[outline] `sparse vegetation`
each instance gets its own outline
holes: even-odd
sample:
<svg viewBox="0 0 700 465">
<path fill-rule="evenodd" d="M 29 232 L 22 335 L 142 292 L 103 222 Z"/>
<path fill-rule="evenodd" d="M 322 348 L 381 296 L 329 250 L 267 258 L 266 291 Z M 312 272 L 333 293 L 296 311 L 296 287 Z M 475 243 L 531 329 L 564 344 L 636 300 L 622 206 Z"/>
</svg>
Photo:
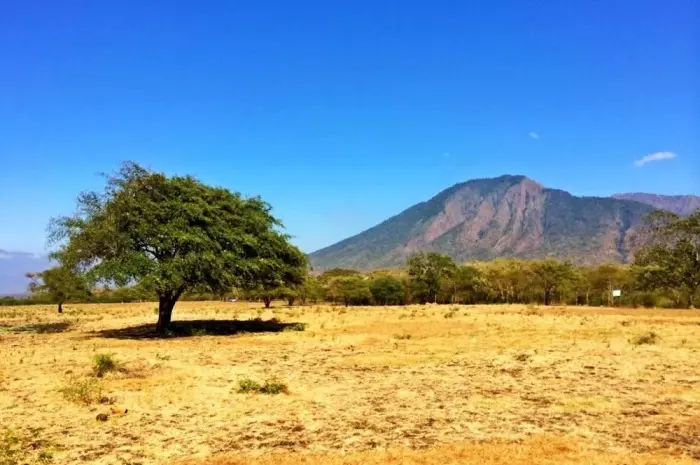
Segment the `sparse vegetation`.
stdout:
<svg viewBox="0 0 700 465">
<path fill-rule="evenodd" d="M 112 355 L 108 354 L 96 354 L 94 357 L 93 372 L 96 377 L 103 377 L 107 373 L 116 371 L 119 369 L 119 365 Z"/>
<path fill-rule="evenodd" d="M 71 376 L 68 380 L 64 387 L 61 388 L 60 391 L 66 400 L 77 403 L 88 405 L 98 402 L 102 395 L 102 386 L 99 381 L 91 377 L 83 377 Z"/>
<path fill-rule="evenodd" d="M 282 393 L 288 394 L 288 386 L 274 377 L 268 379 L 262 384 L 247 377 L 244 377 L 238 380 L 238 388 L 237 392 L 245 394 L 251 393 L 270 394 L 274 395 Z"/>
<path fill-rule="evenodd" d="M 79 456 L 106 465 L 115 457 L 103 451 L 115 450 L 130 463 L 149 465 L 164 460 L 175 463 L 186 457 L 203 457 L 197 465 L 208 465 L 212 448 L 229 450 L 235 437 L 237 463 L 255 463 L 255 455 L 284 464 L 300 459 L 289 450 L 316 457 L 309 444 L 329 450 L 344 450 L 346 456 L 331 452 L 308 463 L 342 463 L 352 457 L 361 463 L 420 454 L 416 460 L 435 461 L 444 448 L 477 446 L 465 430 L 481 431 L 478 446 L 493 451 L 495 463 L 514 463 L 501 454 L 526 435 L 538 444 L 566 444 L 587 451 L 579 463 L 626 463 L 622 458 L 609 462 L 612 453 L 632 462 L 647 465 L 642 453 L 652 454 L 657 465 L 700 455 L 697 425 L 688 420 L 700 414 L 694 385 L 688 383 L 700 370 L 700 359 L 692 356 L 700 350 L 700 311 L 507 305 L 371 307 L 315 306 L 289 312 L 284 304 L 256 319 L 260 302 L 234 302 L 188 302 L 171 328 L 179 336 L 188 336 L 191 328 L 206 328 L 207 337 L 158 338 L 147 321 L 152 317 L 153 303 L 80 305 L 81 314 L 71 311 L 57 316 L 54 307 L 6 307 L 0 315 L 0 327 L 13 328 L 66 323 L 58 332 L 10 331 L 2 333 L 3 355 L 0 359 L 0 425 L 21 434 L 29 427 L 42 427 L 41 437 L 52 441 L 53 463 L 74 463 Z M 128 362 L 128 375 L 95 377 L 93 356 L 107 354 L 117 367 Z M 295 323 L 312 326 L 316 335 L 282 332 Z M 400 445 L 407 430 L 413 435 L 403 455 L 391 455 L 392 446 Z M 633 345 L 630 341 L 651 332 L 657 335 L 654 345 Z M 455 318 L 443 318 L 445 312 L 455 312 Z M 510 423 L 502 418 L 528 419 Z M 121 431 L 125 434 L 102 434 L 106 431 Z M 401 433 L 390 425 L 401 424 Z"/>
<path fill-rule="evenodd" d="M 283 331 L 288 332 L 301 332 L 306 330 L 306 324 L 297 322 L 297 323 L 290 324 L 285 326 L 283 330 Z"/>
<path fill-rule="evenodd" d="M 652 345 L 657 343 L 660 339 L 659 335 L 652 331 L 650 331 L 633 337 L 630 341 L 633 345 Z"/>
</svg>

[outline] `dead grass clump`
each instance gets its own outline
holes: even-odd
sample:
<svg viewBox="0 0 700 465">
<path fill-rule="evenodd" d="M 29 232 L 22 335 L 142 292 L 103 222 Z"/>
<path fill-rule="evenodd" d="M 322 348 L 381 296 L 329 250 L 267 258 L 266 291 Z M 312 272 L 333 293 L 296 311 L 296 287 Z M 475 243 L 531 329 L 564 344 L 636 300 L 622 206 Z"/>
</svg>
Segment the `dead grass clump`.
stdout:
<svg viewBox="0 0 700 465">
<path fill-rule="evenodd" d="M 544 316 L 543 312 L 539 310 L 536 306 L 530 305 L 522 312 L 522 314 L 528 316 Z"/>
<path fill-rule="evenodd" d="M 656 333 L 651 331 L 638 335 L 630 339 L 629 342 L 634 345 L 651 345 L 655 344 L 660 340 L 660 336 Z"/>
<path fill-rule="evenodd" d="M 283 332 L 298 332 L 305 331 L 306 327 L 306 323 L 299 323 L 297 322 L 284 327 Z"/>
<path fill-rule="evenodd" d="M 19 435 L 8 429 L 0 437 L 0 465 L 22 465 L 43 464 L 50 463 L 53 459 L 53 455 L 49 448 L 49 444 L 45 441 L 37 440 L 34 430 L 31 434 L 23 435 Z"/>
<path fill-rule="evenodd" d="M 81 404 L 88 405 L 98 402 L 102 397 L 102 387 L 99 381 L 91 377 L 82 378 L 76 377 L 70 377 L 66 385 L 59 390 L 66 399 L 72 402 Z"/>
</svg>

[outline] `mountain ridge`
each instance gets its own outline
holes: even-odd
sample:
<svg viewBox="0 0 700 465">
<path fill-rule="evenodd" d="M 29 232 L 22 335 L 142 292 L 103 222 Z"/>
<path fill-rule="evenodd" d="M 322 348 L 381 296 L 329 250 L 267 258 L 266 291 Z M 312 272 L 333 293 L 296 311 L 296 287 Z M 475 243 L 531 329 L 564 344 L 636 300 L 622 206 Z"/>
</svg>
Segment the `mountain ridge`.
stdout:
<svg viewBox="0 0 700 465">
<path fill-rule="evenodd" d="M 456 184 L 368 229 L 309 255 L 312 265 L 319 269 L 342 267 L 365 269 L 401 266 L 412 253 L 420 251 L 434 251 L 445 253 L 458 261 L 504 257 L 538 258 L 545 257 L 557 257 L 583 263 L 597 263 L 607 261 L 627 262 L 632 254 L 630 241 L 643 216 L 653 210 L 652 206 L 635 200 L 606 197 L 579 197 L 562 190 L 549 188 L 523 175 L 504 175 L 494 178 L 475 179 Z"/>
</svg>

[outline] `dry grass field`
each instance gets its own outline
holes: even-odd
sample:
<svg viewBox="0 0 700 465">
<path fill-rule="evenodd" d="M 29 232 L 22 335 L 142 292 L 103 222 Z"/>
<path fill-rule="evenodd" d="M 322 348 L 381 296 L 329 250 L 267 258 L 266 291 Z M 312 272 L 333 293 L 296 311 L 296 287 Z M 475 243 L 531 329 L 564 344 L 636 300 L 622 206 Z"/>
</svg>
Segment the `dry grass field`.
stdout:
<svg viewBox="0 0 700 465">
<path fill-rule="evenodd" d="M 323 306 L 262 308 L 256 303 L 182 302 L 176 305 L 172 337 L 155 339 L 149 329 L 156 319 L 154 303 L 114 305 L 69 305 L 62 316 L 49 307 L 0 307 L 0 465 L 27 463 L 168 464 L 212 465 L 371 464 L 682 464 L 700 461 L 700 311 L 552 308 L 517 306 L 429 306 L 354 308 Z M 244 377 L 256 381 L 276 380 L 286 385 L 286 392 L 274 394 L 237 392 Z M 103 355 L 104 375 L 95 374 L 95 356 Z"/>
</svg>

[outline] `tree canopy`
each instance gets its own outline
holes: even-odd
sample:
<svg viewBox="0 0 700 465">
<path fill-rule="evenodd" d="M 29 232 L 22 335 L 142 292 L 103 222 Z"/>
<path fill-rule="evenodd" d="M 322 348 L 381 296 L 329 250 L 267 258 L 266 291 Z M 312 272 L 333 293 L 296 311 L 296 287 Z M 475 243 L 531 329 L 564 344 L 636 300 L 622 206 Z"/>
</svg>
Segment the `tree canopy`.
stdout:
<svg viewBox="0 0 700 465">
<path fill-rule="evenodd" d="M 25 276 L 31 280 L 28 289 L 34 294 L 45 294 L 51 302 L 57 304 L 58 313 L 62 313 L 64 303 L 72 299 L 82 299 L 88 296 L 90 292 L 89 286 L 85 279 L 66 267 L 58 266 L 39 272 L 27 273 Z"/>
<path fill-rule="evenodd" d="M 104 192 L 86 192 L 79 196 L 75 215 L 55 218 L 50 226 L 50 241 L 60 246 L 52 255 L 54 259 L 85 274 L 90 280 L 115 283 L 121 285 L 138 282 L 154 290 L 159 299 L 158 331 L 165 332 L 170 322 L 174 305 L 185 291 L 202 289 L 217 293 L 236 287 L 244 289 L 302 283 L 306 265 L 306 256 L 288 241 L 288 236 L 280 232 L 281 224 L 271 213 L 271 207 L 258 197 L 247 198 L 223 188 L 207 186 L 191 176 L 170 176 L 148 170 L 134 163 L 126 163 L 116 174 L 108 176 Z"/>
<path fill-rule="evenodd" d="M 661 288 L 672 292 L 678 297 L 684 297 L 688 306 L 694 306 L 700 286 L 700 210 L 696 210 L 695 213 L 685 218 L 680 217 L 672 213 L 658 211 L 649 215 L 646 220 L 646 228 L 642 235 L 647 239 L 646 243 L 635 256 L 635 274 L 640 287 L 648 289 Z"/>
</svg>

